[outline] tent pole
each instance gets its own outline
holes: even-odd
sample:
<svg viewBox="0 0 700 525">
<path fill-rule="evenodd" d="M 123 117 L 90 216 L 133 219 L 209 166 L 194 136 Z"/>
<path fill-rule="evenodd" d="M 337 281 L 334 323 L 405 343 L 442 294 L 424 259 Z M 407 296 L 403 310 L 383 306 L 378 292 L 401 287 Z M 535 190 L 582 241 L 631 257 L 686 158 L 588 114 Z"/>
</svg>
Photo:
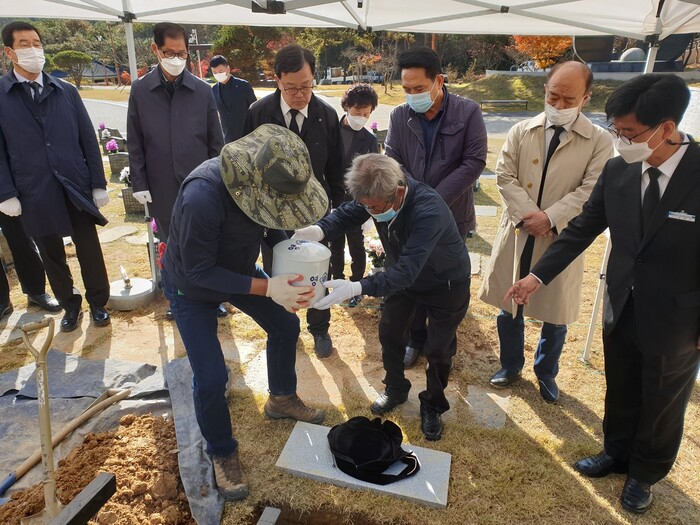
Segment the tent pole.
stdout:
<svg viewBox="0 0 700 525">
<path fill-rule="evenodd" d="M 130 73 L 132 81 L 138 79 L 138 68 L 136 58 L 133 30 L 133 21 L 136 17 L 131 10 L 131 2 L 128 0 L 122 0 L 124 15 L 121 17 L 124 23 L 128 56 Z"/>
<path fill-rule="evenodd" d="M 649 48 L 645 65 L 644 72 L 645 74 L 653 72 L 656 58 L 659 46 L 659 38 L 663 29 L 663 23 L 661 19 L 661 12 L 665 2 L 665 0 L 659 0 L 656 15 L 654 32 L 645 39 L 649 44 Z"/>
</svg>

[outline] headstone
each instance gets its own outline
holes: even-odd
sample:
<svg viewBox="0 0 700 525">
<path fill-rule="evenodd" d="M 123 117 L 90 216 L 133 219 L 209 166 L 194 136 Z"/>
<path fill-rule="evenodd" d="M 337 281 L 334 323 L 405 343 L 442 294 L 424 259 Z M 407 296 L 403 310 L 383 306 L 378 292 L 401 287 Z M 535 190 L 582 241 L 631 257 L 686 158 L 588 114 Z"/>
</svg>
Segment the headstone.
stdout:
<svg viewBox="0 0 700 525">
<path fill-rule="evenodd" d="M 413 476 L 391 484 L 382 486 L 358 480 L 342 472 L 336 467 L 328 444 L 327 435 L 331 428 L 302 422 L 297 422 L 276 464 L 277 467 L 292 474 L 344 487 L 374 491 L 432 507 L 444 509 L 447 504 L 451 459 L 451 454 L 426 448 L 403 444 L 404 449 L 413 451 L 420 461 L 420 471 Z M 388 473 L 396 474 L 401 471 L 404 465 L 399 463 L 387 469 Z"/>
<path fill-rule="evenodd" d="M 113 228 L 105 229 L 101 230 L 98 235 L 101 244 L 106 244 L 125 236 L 133 234 L 139 230 L 135 226 L 129 225 L 121 225 Z"/>
<path fill-rule="evenodd" d="M 679 129 L 684 132 L 693 136 L 695 140 L 700 139 L 700 88 L 690 88 L 691 96 L 689 105 L 680 124 Z"/>
<path fill-rule="evenodd" d="M 495 217 L 497 213 L 497 207 L 489 205 L 474 205 L 476 216 Z"/>
</svg>

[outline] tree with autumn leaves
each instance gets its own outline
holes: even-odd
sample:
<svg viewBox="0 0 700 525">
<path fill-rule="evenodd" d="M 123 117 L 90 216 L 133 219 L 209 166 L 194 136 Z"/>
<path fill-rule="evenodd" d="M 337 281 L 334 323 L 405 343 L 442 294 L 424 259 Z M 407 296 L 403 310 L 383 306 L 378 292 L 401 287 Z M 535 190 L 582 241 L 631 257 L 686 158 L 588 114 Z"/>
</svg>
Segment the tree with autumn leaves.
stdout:
<svg viewBox="0 0 700 525">
<path fill-rule="evenodd" d="M 572 38 L 568 37 L 552 36 L 514 36 L 514 46 L 517 51 L 530 57 L 536 63 L 539 68 L 544 69 L 552 65 L 570 49 L 572 44 Z"/>
</svg>

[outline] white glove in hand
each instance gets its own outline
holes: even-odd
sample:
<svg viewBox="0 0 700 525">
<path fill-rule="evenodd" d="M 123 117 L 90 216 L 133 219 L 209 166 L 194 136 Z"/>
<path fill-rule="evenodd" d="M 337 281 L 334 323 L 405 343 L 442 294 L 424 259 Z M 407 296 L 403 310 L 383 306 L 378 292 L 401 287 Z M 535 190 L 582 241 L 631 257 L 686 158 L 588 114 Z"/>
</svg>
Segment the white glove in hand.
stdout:
<svg viewBox="0 0 700 525">
<path fill-rule="evenodd" d="M 289 312 L 293 312 L 301 308 L 308 306 L 308 302 L 313 292 L 313 287 L 309 286 L 294 286 L 289 282 L 297 280 L 300 276 L 296 274 L 283 274 L 268 279 L 267 286 L 266 296 L 271 298 L 273 301 L 282 306 Z"/>
<path fill-rule="evenodd" d="M 143 191 L 135 192 L 134 191 L 133 196 L 140 204 L 145 205 L 152 202 L 152 198 L 150 192 L 151 191 L 145 190 L 147 191 Z"/>
<path fill-rule="evenodd" d="M 0 211 L 4 214 L 9 216 L 14 217 L 21 215 L 22 211 L 21 203 L 18 198 L 14 197 L 4 201 L 0 203 Z"/>
<path fill-rule="evenodd" d="M 325 235 L 322 229 L 319 226 L 313 225 L 295 231 L 291 238 L 291 239 L 296 240 L 303 240 L 320 242 L 324 239 Z"/>
<path fill-rule="evenodd" d="M 109 201 L 109 195 L 105 189 L 99 189 L 97 188 L 92 190 L 93 199 L 98 209 L 106 205 Z"/>
<path fill-rule="evenodd" d="M 338 304 L 354 296 L 362 295 L 362 286 L 359 281 L 355 282 L 346 280 L 336 280 L 330 280 L 323 283 L 323 287 L 333 289 L 330 294 L 316 302 L 312 307 L 319 310 L 328 309 L 330 306 Z"/>
</svg>

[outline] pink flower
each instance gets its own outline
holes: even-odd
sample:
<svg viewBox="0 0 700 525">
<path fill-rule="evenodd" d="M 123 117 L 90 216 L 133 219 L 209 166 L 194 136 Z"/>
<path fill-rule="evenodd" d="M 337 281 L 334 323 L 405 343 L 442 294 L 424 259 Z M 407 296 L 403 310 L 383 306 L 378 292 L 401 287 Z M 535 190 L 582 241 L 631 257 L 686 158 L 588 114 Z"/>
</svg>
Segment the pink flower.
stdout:
<svg viewBox="0 0 700 525">
<path fill-rule="evenodd" d="M 104 130 L 106 127 L 106 125 L 102 122 L 101 121 L 98 125 L 99 130 Z"/>
<path fill-rule="evenodd" d="M 370 126 L 371 129 L 376 132 L 378 129 L 378 125 L 376 121 L 373 121 Z"/>
<path fill-rule="evenodd" d="M 118 151 L 119 147 L 116 141 L 117 140 L 111 139 L 105 145 L 105 149 L 109 152 L 114 152 Z"/>
</svg>

